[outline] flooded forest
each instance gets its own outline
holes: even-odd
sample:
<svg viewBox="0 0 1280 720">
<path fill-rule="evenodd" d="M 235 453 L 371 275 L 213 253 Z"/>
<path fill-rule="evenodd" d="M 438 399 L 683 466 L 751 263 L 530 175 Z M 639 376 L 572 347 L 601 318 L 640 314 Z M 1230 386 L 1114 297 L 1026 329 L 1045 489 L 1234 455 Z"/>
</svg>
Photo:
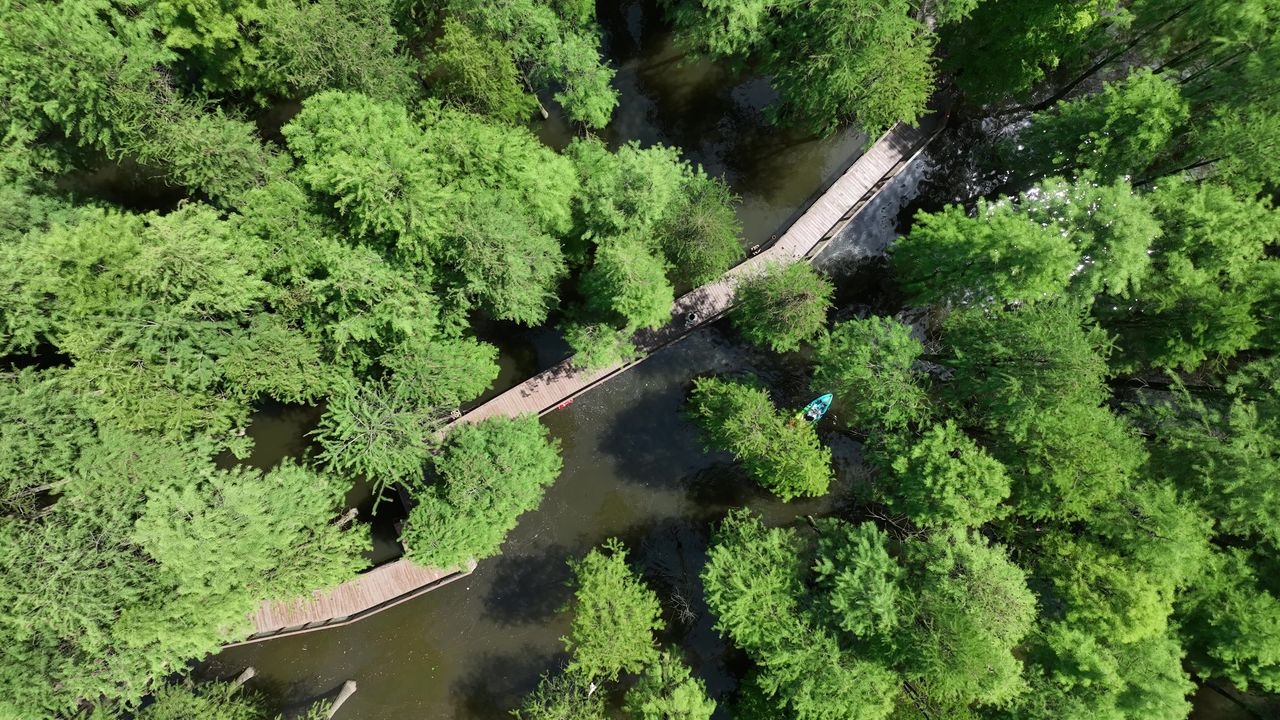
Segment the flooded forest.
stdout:
<svg viewBox="0 0 1280 720">
<path fill-rule="evenodd" d="M 1280 0 L 10 0 L 0 6 L 0 720 L 1263 720 L 1280 717 L 1280 134 Z"/>
</svg>

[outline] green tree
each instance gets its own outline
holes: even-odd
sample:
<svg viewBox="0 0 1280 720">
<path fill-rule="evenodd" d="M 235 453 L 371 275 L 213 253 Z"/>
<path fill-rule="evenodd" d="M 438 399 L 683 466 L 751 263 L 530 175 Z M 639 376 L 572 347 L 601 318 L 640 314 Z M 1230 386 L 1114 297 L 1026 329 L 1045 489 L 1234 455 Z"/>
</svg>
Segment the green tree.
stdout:
<svg viewBox="0 0 1280 720">
<path fill-rule="evenodd" d="M 563 238 L 573 230 L 573 202 L 580 191 L 577 169 L 572 159 L 553 151 L 526 128 L 501 125 L 469 112 L 424 103 L 420 110 L 421 122 L 425 130 L 432 160 L 438 165 L 441 176 L 451 189 L 472 198 L 488 193 L 514 196 L 537 228 L 550 235 Z"/>
<path fill-rule="evenodd" d="M 751 681 L 760 695 L 752 704 L 774 705 L 799 717 L 886 718 L 898 702 L 962 708 L 970 704 L 999 705 L 1015 698 L 1022 689 L 1022 663 L 1014 653 L 1035 619 L 1035 601 L 1022 571 L 1008 559 L 1006 550 L 966 531 L 941 531 L 905 541 L 896 558 L 889 554 L 889 537 L 869 523 L 856 526 L 832 518 L 816 523 L 817 544 L 806 543 L 794 529 L 768 529 L 747 511 L 735 511 L 715 531 L 703 577 L 708 604 L 717 617 L 717 628 L 748 654 L 761 670 Z M 895 690 L 907 682 L 911 699 Z"/>
<path fill-rule="evenodd" d="M 632 333 L 624 329 L 618 329 L 603 323 L 588 324 L 580 323 L 570 323 L 564 329 L 565 340 L 572 352 L 572 358 L 574 365 L 587 370 L 596 370 L 627 362 L 638 357 L 638 351 L 632 341 Z"/>
<path fill-rule="evenodd" d="M 452 17 L 445 17 L 441 37 L 435 43 L 427 60 L 427 68 L 436 78 L 431 87 L 432 94 L 451 104 L 512 124 L 519 123 L 532 115 L 538 103 L 521 84 L 522 77 L 509 50 L 500 40 L 479 35 Z"/>
<path fill-rule="evenodd" d="M 832 391 L 847 409 L 850 426 L 866 430 L 878 428 L 900 429 L 919 423 L 928 416 L 927 398 L 913 365 L 923 352 L 922 344 L 911 336 L 911 328 L 891 318 L 873 317 L 862 320 L 852 320 L 836 324 L 830 332 L 820 336 L 815 344 L 815 367 L 811 388 L 816 392 Z"/>
<path fill-rule="evenodd" d="M 258 140 L 252 124 L 231 117 L 217 109 L 208 113 L 205 104 L 179 94 L 166 67 L 177 58 L 155 38 L 157 27 L 149 14 L 125 13 L 103 0 L 79 0 L 68 3 L 6 6 L 3 11 L 5 30 L 0 45 L 0 74 L 6 78 L 6 115 L 14 126 L 36 134 L 56 130 L 78 144 L 98 148 L 114 159 L 129 157 L 160 166 L 176 182 L 225 202 L 266 181 L 280 170 L 270 151 Z"/>
<path fill-rule="evenodd" d="M 548 0 L 518 0 L 514 2 L 498 2 L 494 0 L 449 0 L 443 4 L 447 14 L 458 19 L 480 35 L 500 41 L 522 71 L 525 81 L 542 91 L 556 90 L 553 97 L 562 105 L 570 121 L 595 129 L 603 128 L 608 122 L 617 103 L 618 93 L 611 86 L 613 71 L 599 55 L 600 34 L 594 22 L 594 7 L 583 3 L 576 5 Z"/>
<path fill-rule="evenodd" d="M 957 411 L 967 411 L 977 421 L 994 430 L 1003 429 L 1013 433 L 1038 421 L 1036 415 L 1048 408 L 1071 406 L 1100 406 L 1109 395 L 1106 387 L 1108 338 L 1102 330 L 1084 320 L 1080 311 L 1062 303 L 1042 303 L 1006 311 L 965 310 L 952 312 L 944 321 L 944 364 L 955 373 L 943 390 Z"/>
<path fill-rule="evenodd" d="M 292 463 L 284 463 L 264 475 L 254 471 L 205 472 L 200 482 L 189 480 L 149 490 L 145 508 L 136 521 L 131 537 L 183 588 L 200 588 L 207 596 L 288 599 L 338 584 L 366 566 L 362 553 L 368 546 L 367 535 L 332 521 L 332 514 L 342 503 L 350 484 Z M 287 498 L 286 508 L 275 503 Z"/>
<path fill-rule="evenodd" d="M 716 280 L 742 256 L 740 236 L 742 228 L 734 208 L 738 200 L 725 182 L 697 171 L 687 179 L 682 192 L 669 208 L 666 217 L 655 227 L 664 251 L 678 282 L 694 287 Z"/>
<path fill-rule="evenodd" d="M 691 675 L 689 668 L 676 656 L 668 652 L 661 652 L 657 661 L 648 666 L 641 674 L 636 684 L 626 693 L 624 706 L 629 716 L 635 720 L 709 720 L 717 707 L 715 701 L 707 697 L 704 683 Z"/>
<path fill-rule="evenodd" d="M 1274 693 L 1280 685 L 1280 601 L 1273 592 L 1264 588 L 1244 549 L 1234 548 L 1216 552 L 1206 568 L 1206 575 L 1179 600 L 1180 627 L 1187 644 L 1190 663 L 1200 677 L 1223 677 L 1240 688 L 1255 687 Z"/>
<path fill-rule="evenodd" d="M 252 47 L 245 55 L 250 67 L 245 78 L 236 83 L 238 87 L 259 92 L 304 97 L 328 90 L 339 90 L 357 93 L 379 100 L 403 102 L 418 93 L 417 78 L 413 61 L 405 49 L 405 41 L 393 27 L 395 3 L 385 0 L 324 0 L 303 2 L 299 0 L 268 0 L 252 11 L 254 21 L 247 35 Z"/>
<path fill-rule="evenodd" d="M 803 612 L 807 572 L 798 534 L 787 528 L 768 529 L 751 512 L 740 509 L 732 512 L 714 531 L 708 562 L 702 573 L 708 605 L 717 618 L 716 628 L 751 656 L 762 671 L 753 677 L 758 703 L 776 714 L 811 720 L 828 717 L 874 720 L 887 718 L 893 706 L 895 675 L 878 662 L 864 659 L 842 650 L 834 634 L 807 617 Z"/>
<path fill-rule="evenodd" d="M 766 391 L 748 385 L 712 378 L 696 378 L 689 402 L 689 412 L 702 431 L 707 446 L 729 452 L 744 466 L 748 474 L 763 486 L 786 501 L 799 497 L 819 496 L 826 493 L 832 478 L 830 451 L 821 446 L 812 423 L 799 421 L 776 410 Z"/>
<path fill-rule="evenodd" d="M 745 277 L 736 288 L 736 307 L 733 313 L 735 327 L 752 343 L 779 352 L 793 351 L 819 334 L 825 325 L 834 289 L 832 283 L 801 261 L 788 264 L 776 264 L 765 266 L 759 273 Z"/>
<path fill-rule="evenodd" d="M 1277 396 L 1274 390 L 1243 380 L 1252 369 L 1271 374 L 1271 364 L 1260 362 L 1246 366 L 1228 379 L 1226 400 L 1205 401 L 1180 388 L 1171 402 L 1160 396 L 1144 397 L 1132 410 L 1151 439 L 1151 471 L 1168 477 L 1214 516 L 1219 534 L 1265 541 L 1272 548 L 1280 548 L 1280 530 L 1271 520 L 1280 510 L 1280 497 L 1274 481 L 1280 474 L 1280 444 L 1276 424 L 1280 419 L 1267 409 Z"/>
<path fill-rule="evenodd" d="M 1148 366 L 1191 370 L 1214 358 L 1227 358 L 1251 346 L 1261 329 L 1267 293 L 1264 237 L 1274 237 L 1280 217 L 1267 203 L 1236 196 L 1225 187 L 1166 181 L 1148 195 L 1162 231 L 1151 247 L 1152 271 L 1140 294 L 1130 303 L 1102 303 L 1096 312 L 1103 325 L 1118 335 L 1118 366 L 1129 371 Z"/>
<path fill-rule="evenodd" d="M 843 632 L 861 641 L 859 645 L 883 656 L 891 652 L 895 642 L 894 634 L 906 620 L 909 612 L 908 592 L 903 585 L 904 570 L 889 553 L 889 536 L 870 522 L 853 525 L 829 518 L 818 523 L 822 533 L 818 539 L 815 560 L 812 568 L 816 585 L 825 596 L 822 611 L 830 614 L 831 622 Z"/>
<path fill-rule="evenodd" d="M 660 250 L 660 243 L 649 239 L 659 222 L 671 215 L 672 207 L 686 201 L 682 198 L 683 190 L 694 176 L 691 166 L 681 159 L 678 149 L 659 144 L 642 149 L 636 141 L 628 142 L 611 153 L 599 139 L 591 138 L 572 142 L 565 152 L 576 165 L 581 182 L 581 189 L 577 198 L 577 215 L 589 239 L 601 245 L 611 237 L 630 234 L 645 239 L 653 251 Z"/>
<path fill-rule="evenodd" d="M 1119 82 L 1106 84 L 1100 93 L 1057 104 L 1053 109 L 1033 116 L 1030 128 L 1017 138 L 1025 146 L 1026 157 L 1020 161 L 1036 176 L 1090 171 L 1106 182 L 1129 176 L 1145 178 L 1147 170 L 1159 160 L 1190 115 L 1190 110 L 1176 83 L 1167 77 L 1139 70 Z"/>
<path fill-rule="evenodd" d="M 479 193 L 467 204 L 457 209 L 456 218 L 448 226 L 449 243 L 443 254 L 447 262 L 459 272 L 461 290 L 477 300 L 482 308 L 495 318 L 515 321 L 532 326 L 543 322 L 556 301 L 557 284 L 566 272 L 560 244 L 555 238 L 542 232 L 513 193 Z"/>
<path fill-rule="evenodd" d="M 16 371 L 0 378 L 0 416 L 7 421 L 0 425 L 0 515 L 28 516 L 39 510 L 43 494 L 54 490 L 70 481 L 65 471 L 74 465 L 85 450 L 98 442 L 96 426 L 79 396 L 62 382 L 61 373 L 55 370 L 37 371 L 28 369 Z"/>
<path fill-rule="evenodd" d="M 301 330 L 265 311 L 275 292 L 253 265 L 250 244 L 208 206 L 192 204 L 163 216 L 108 212 L 84 213 L 75 224 L 57 224 L 6 249 L 6 257 L 25 256 L 24 264 L 0 264 L 0 282 L 11 291 L 2 303 L 10 348 L 29 352 L 45 342 L 71 359 L 63 381 L 85 395 L 89 416 L 135 430 L 154 431 L 182 437 L 196 432 L 232 443 L 231 435 L 246 422 L 250 403 L 263 396 L 294 402 L 315 399 L 326 391 L 332 379 L 316 362 L 319 349 Z M 255 354 L 268 351 L 278 356 L 273 364 L 254 362 Z"/>
<path fill-rule="evenodd" d="M 614 538 L 604 542 L 603 549 L 594 549 L 581 560 L 569 562 L 574 574 L 574 595 L 569 607 L 574 614 L 569 634 L 564 640 L 566 648 L 572 656 L 568 671 L 584 678 L 602 678 L 616 680 L 620 672 L 637 673 L 660 659 L 652 633 L 664 629 L 658 598 L 628 566 L 626 547 Z"/>
<path fill-rule="evenodd" d="M 1173 720 L 1185 719 L 1192 708 L 1186 697 L 1195 688 L 1182 667 L 1182 650 L 1175 637 L 1165 634 L 1133 643 L 1116 643 L 1056 622 L 1035 634 L 1028 644 L 1028 691 L 1016 701 L 1007 716 L 1021 720 L 1060 718 L 1067 720 L 1121 720 L 1136 716 Z"/>
<path fill-rule="evenodd" d="M 1061 296 L 1066 290 L 1079 256 L 1057 230 L 1010 211 L 1006 201 L 994 205 L 980 201 L 976 217 L 971 217 L 959 206 L 949 205 L 937 213 L 919 212 L 909 234 L 897 241 L 892 247 L 892 268 L 899 281 L 917 303 L 952 302 L 970 304 L 1029 302 Z"/>
<path fill-rule="evenodd" d="M 1105 408 L 1082 405 L 1064 405 L 1043 412 L 1025 429 L 1011 428 L 999 434 L 989 449 L 1005 465 L 1012 481 L 1011 503 L 1016 513 L 1027 517 L 1068 519 L 1088 517 L 1093 510 L 1110 502 L 1123 493 L 1138 475 L 1147 459 L 1146 451 L 1129 421 Z"/>
<path fill-rule="evenodd" d="M 675 292 L 666 278 L 666 264 L 664 260 L 650 252 L 641 241 L 630 236 L 605 239 L 596 252 L 594 263 L 582 278 L 582 290 L 587 299 L 588 309 L 628 329 L 646 328 L 655 329 L 670 321 Z"/>
<path fill-rule="evenodd" d="M 919 213 L 911 233 L 893 246 L 893 267 L 902 284 L 918 302 L 945 302 L 986 303 L 1027 302 L 1066 295 L 1087 306 L 1104 291 L 1111 298 L 1128 299 L 1136 294 L 1149 272 L 1151 250 L 1161 232 L 1150 202 L 1121 179 L 1104 186 L 1088 176 L 1072 183 L 1056 178 L 1046 179 L 1017 198 L 990 203 L 981 200 L 975 217 L 969 217 L 958 206 L 948 206 L 939 213 Z"/>
<path fill-rule="evenodd" d="M 588 682 L 576 675 L 567 673 L 554 676 L 544 676 L 534 691 L 525 697 L 520 707 L 512 711 L 512 715 L 519 720 L 605 720 L 606 714 L 603 693 L 590 693 Z"/>
<path fill-rule="evenodd" d="M 435 446 L 432 433 L 442 426 L 447 414 L 443 408 L 422 403 L 395 391 L 385 383 L 369 382 L 354 382 L 340 389 L 329 398 L 325 412 L 314 432 L 321 449 L 319 457 L 327 467 L 348 477 L 363 477 L 372 480 L 380 490 L 400 482 L 413 481 L 419 477 Z"/>
<path fill-rule="evenodd" d="M 265 708 L 264 698 L 230 682 L 216 682 L 196 685 L 188 679 L 179 684 L 164 685 L 155 695 L 154 702 L 140 711 L 137 716 L 141 720 L 184 720 L 197 717 L 212 720 L 265 720 L 272 716 Z"/>
<path fill-rule="evenodd" d="M 409 486 L 416 503 L 400 535 L 410 558 L 423 565 L 433 567 L 454 567 L 497 554 L 506 535 L 514 528 L 520 515 L 536 508 L 545 489 L 552 484 L 562 469 L 557 443 L 533 415 L 518 418 L 492 417 L 478 424 L 461 424 L 450 432 L 442 449 L 431 461 L 438 479 L 427 487 Z"/>
<path fill-rule="evenodd" d="M 138 720 L 189 720 L 193 718 L 212 720 L 280 720 L 282 716 L 268 711 L 266 700 L 261 694 L 248 690 L 232 682 L 211 682 L 195 684 L 188 678 L 180 683 L 165 685 L 154 694 L 154 702 L 134 715 Z M 300 720 L 322 720 L 328 713 L 327 703 L 321 702 L 314 705 L 300 716 Z"/>
<path fill-rule="evenodd" d="M 1069 625 L 1121 643 L 1130 643 L 1165 633 L 1177 594 L 1194 582 L 1210 558 L 1209 537 L 1211 523 L 1203 511 L 1181 498 L 1173 488 L 1145 483 L 1135 487 L 1116 502 L 1099 510 L 1094 521 L 1081 533 L 1062 526 L 1049 530 L 1039 544 L 1035 572 L 1048 582 L 1055 606 Z"/>
<path fill-rule="evenodd" d="M 982 102 L 998 101 L 1010 96 L 1022 98 L 1065 60 L 1073 62 L 1079 47 L 1095 28 L 1100 27 L 1116 3 L 1085 0 L 982 0 L 966 22 L 951 24 L 941 30 L 941 44 L 945 51 L 942 69 L 955 76 L 957 84 L 966 95 Z"/>
<path fill-rule="evenodd" d="M 248 615 L 262 599 L 292 597 L 303 591 L 336 583 L 363 566 L 367 537 L 361 527 L 334 520 L 347 485 L 293 465 L 266 472 L 216 469 L 211 460 L 215 446 L 177 444 L 105 429 L 99 442 L 82 451 L 54 503 L 32 520 L 0 519 L 0 562 L 5 607 L 19 610 L 0 625 L 0 637 L 8 648 L 0 673 L 3 697 L 25 717 L 51 717 L 71 713 L 85 701 L 132 706 L 160 679 L 248 632 Z"/>
<path fill-rule="evenodd" d="M 1083 328 L 1080 312 L 1063 303 L 1041 303 L 1004 312 L 954 311 L 945 322 L 943 363 L 954 372 L 942 392 L 960 416 L 993 434 L 986 447 L 1006 466 L 1012 481 L 1012 502 L 1016 513 L 1035 518 L 1084 518 L 1092 509 L 1124 492 L 1145 462 L 1146 452 L 1130 424 L 1102 405 L 1108 398 L 1107 335 L 1091 323 Z"/>
<path fill-rule="evenodd" d="M 401 257 L 429 266 L 439 244 L 443 207 L 448 197 L 426 148 L 426 136 L 402 107 L 358 95 L 328 91 L 308 98 L 302 110 L 282 130 L 291 152 L 303 162 L 295 174 L 308 188 L 331 199 L 333 208 L 346 220 L 353 231 L 385 245 Z M 360 133 L 352 133 L 351 128 L 362 128 Z"/>
<path fill-rule="evenodd" d="M 1022 662 L 1012 653 L 1032 627 L 1036 614 L 1036 600 L 1027 586 L 1025 573 L 1009 560 L 1006 549 L 990 545 L 979 535 L 965 531 L 933 533 L 928 540 L 908 547 L 909 562 L 915 573 L 911 583 L 916 597 L 903 662 L 903 674 L 924 689 L 927 696 L 936 700 L 996 705 L 1012 700 L 1023 690 Z"/>
<path fill-rule="evenodd" d="M 727 3 L 710 0 L 669 0 L 665 3 L 677 29 L 676 42 L 694 52 L 727 58 L 740 68 L 756 64 L 780 95 L 778 102 L 767 109 L 770 119 L 820 134 L 828 134 L 841 124 L 850 121 L 874 138 L 897 121 L 912 123 L 922 114 L 933 89 L 934 73 L 931 57 L 935 36 L 914 16 L 912 4 L 906 0 L 824 0 L 812 3 L 795 3 L 773 0 L 745 3 Z"/>
<path fill-rule="evenodd" d="M 1055 229 L 1067 239 L 1079 259 L 1071 272 L 1067 292 L 1069 296 L 1087 304 L 1097 295 L 1104 294 L 1109 298 L 1129 299 L 1138 295 L 1150 271 L 1150 255 L 1162 232 L 1147 197 L 1135 193 L 1130 185 L 1122 179 L 1102 185 L 1088 175 L 1071 183 L 1055 178 L 1046 179 L 1019 197 L 1015 210 L 1033 221 Z"/>
<path fill-rule="evenodd" d="M 948 420 L 924 431 L 919 438 L 900 435 L 889 435 L 871 451 L 871 461 L 887 476 L 886 500 L 890 508 L 908 515 L 914 522 L 927 527 L 961 526 L 978 527 L 999 515 L 999 506 L 1010 494 L 1010 479 L 1002 464 L 993 458 Z"/>
</svg>

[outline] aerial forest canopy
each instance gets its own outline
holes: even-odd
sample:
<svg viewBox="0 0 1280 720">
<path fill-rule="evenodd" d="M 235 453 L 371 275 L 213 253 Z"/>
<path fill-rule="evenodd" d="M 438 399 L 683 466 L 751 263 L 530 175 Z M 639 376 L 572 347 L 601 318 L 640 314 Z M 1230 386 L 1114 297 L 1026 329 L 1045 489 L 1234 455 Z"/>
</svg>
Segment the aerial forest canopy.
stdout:
<svg viewBox="0 0 1280 720">
<path fill-rule="evenodd" d="M 621 97 L 593 3 L 582 0 L 0 0 L 0 718 L 275 718 L 263 697 L 229 684 L 176 681 L 194 662 L 247 635 L 253 609 L 347 581 L 369 566 L 370 526 L 347 506 L 355 483 L 412 500 L 400 537 L 409 560 L 444 569 L 491 556 L 562 471 L 559 440 L 532 416 L 447 424 L 499 377 L 498 348 L 477 338 L 482 322 L 556 329 L 579 368 L 602 368 L 636 356 L 635 333 L 668 325 L 676 292 L 717 279 L 744 256 L 735 190 L 673 147 L 605 133 Z M 805 370 L 813 392 L 835 394 L 834 423 L 861 448 L 858 493 L 831 516 L 782 526 L 744 508 L 720 514 L 698 573 L 711 625 L 749 661 L 738 687 L 713 693 L 668 635 L 669 608 L 615 539 L 573 561 L 566 668 L 549 668 L 516 716 L 592 720 L 616 707 L 631 718 L 855 719 L 1180 720 L 1197 685 L 1280 694 L 1280 236 L 1280 0 L 661 0 L 676 48 L 773 91 L 757 121 L 823 136 L 851 124 L 871 137 L 938 107 L 951 113 L 926 190 L 943 201 L 915 215 L 884 263 L 897 316 L 837 309 L 840 288 L 806 264 L 774 265 L 739 285 L 733 333 Z M 823 442 L 830 433 L 791 416 L 756 378 L 697 378 L 683 411 L 704 443 L 785 502 L 827 495 L 849 471 Z M 249 428 L 263 407 L 313 407 L 319 417 L 306 452 L 260 467 Z M 554 148 L 535 131 L 555 112 L 575 136 Z"/>
<path fill-rule="evenodd" d="M 498 374 L 495 348 L 474 338 L 476 316 L 533 326 L 553 321 L 591 330 L 581 359 L 625 350 L 630 331 L 667 322 L 674 283 L 701 281 L 726 269 L 740 254 L 734 194 L 670 147 L 626 145 L 613 151 L 588 135 L 561 154 L 541 143 L 526 125 L 541 102 L 555 102 L 584 132 L 605 126 L 617 101 L 590 3 L 458 1 L 433 4 L 275 0 L 223 4 L 76 1 L 0 4 L 0 286 L 0 342 L 7 361 L 0 386 L 0 523 L 6 658 L 0 670 L 0 709 L 25 717 L 69 715 L 88 704 L 129 708 L 169 674 L 248 632 L 247 615 L 264 599 L 287 599 L 346 580 L 368 564 L 369 530 L 344 507 L 353 481 L 403 488 L 417 501 L 402 538 L 412 559 L 446 568 L 491 554 L 560 470 L 555 444 L 535 421 L 523 418 L 439 433 L 452 410 L 481 394 Z M 270 402 L 321 406 L 314 451 L 267 470 L 237 463 L 254 452 L 247 428 L 256 409 Z M 78 181 L 106 166 L 157 180 L 171 189 L 125 207 Z M 249 120 L 267 107 L 300 101 L 277 132 Z M 566 290 L 580 299 L 562 309 Z"/>
</svg>

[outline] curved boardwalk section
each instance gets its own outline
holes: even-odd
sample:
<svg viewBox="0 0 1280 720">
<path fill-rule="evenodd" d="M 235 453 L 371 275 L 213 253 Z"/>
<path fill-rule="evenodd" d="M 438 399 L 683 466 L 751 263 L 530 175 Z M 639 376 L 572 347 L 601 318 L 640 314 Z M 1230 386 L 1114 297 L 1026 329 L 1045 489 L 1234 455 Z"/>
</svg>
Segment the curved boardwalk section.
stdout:
<svg viewBox="0 0 1280 720">
<path fill-rule="evenodd" d="M 474 562 L 464 568 L 451 570 L 424 568 L 402 558 L 376 567 L 330 590 L 313 592 L 310 596 L 291 600 L 264 603 L 250 618 L 254 631 L 247 639 L 224 646 L 231 647 L 266 639 L 291 635 L 347 624 L 406 601 L 469 574 L 475 567 Z"/>
<path fill-rule="evenodd" d="M 589 371 L 576 368 L 567 360 L 508 390 L 466 413 L 454 422 L 476 422 L 495 415 L 515 416 L 526 413 L 544 414 L 642 360 L 648 354 L 683 337 L 699 327 L 724 315 L 734 304 L 734 285 L 742 277 L 757 272 L 769 263 L 810 259 L 836 234 L 904 167 L 920 152 L 931 138 L 928 131 L 898 124 L 875 143 L 862 155 L 790 225 L 784 234 L 767 249 L 729 270 L 720 280 L 695 289 L 676 300 L 672 309 L 672 320 L 661 329 L 639 332 L 634 339 L 641 356 L 636 360 Z M 697 323 L 685 322 L 691 312 L 697 314 Z"/>
</svg>

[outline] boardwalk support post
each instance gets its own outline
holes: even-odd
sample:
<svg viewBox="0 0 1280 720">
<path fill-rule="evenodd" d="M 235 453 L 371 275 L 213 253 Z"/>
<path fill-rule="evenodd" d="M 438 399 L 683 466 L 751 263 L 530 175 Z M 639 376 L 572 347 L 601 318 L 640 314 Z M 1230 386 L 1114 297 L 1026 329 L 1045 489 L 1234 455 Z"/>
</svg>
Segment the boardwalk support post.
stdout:
<svg viewBox="0 0 1280 720">
<path fill-rule="evenodd" d="M 237 688 L 241 686 L 256 675 L 256 668 L 249 666 L 234 680 L 234 684 Z"/>
<path fill-rule="evenodd" d="M 342 704 L 356 692 L 357 688 L 357 683 L 353 680 L 347 680 L 344 683 L 338 695 L 331 705 L 326 715 L 327 720 L 331 720 L 338 711 Z"/>
</svg>

